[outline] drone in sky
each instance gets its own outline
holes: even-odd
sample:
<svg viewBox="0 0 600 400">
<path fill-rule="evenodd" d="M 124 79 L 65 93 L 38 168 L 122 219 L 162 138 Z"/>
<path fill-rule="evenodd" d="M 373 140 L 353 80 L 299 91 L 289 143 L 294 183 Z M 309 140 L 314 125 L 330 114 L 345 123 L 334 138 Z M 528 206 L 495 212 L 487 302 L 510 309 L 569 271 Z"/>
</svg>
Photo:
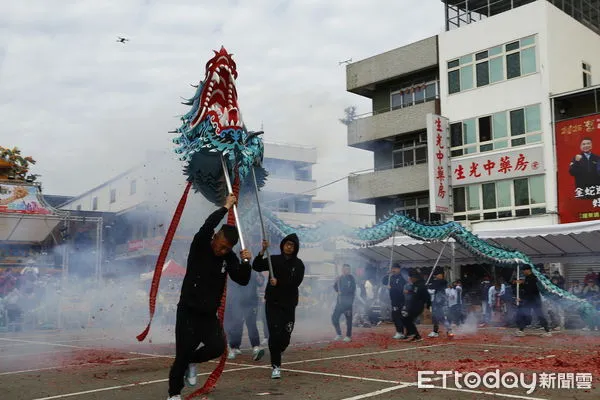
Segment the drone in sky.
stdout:
<svg viewBox="0 0 600 400">
<path fill-rule="evenodd" d="M 128 41 L 129 41 L 129 39 L 124 37 L 121 37 L 119 36 L 116 41 L 116 42 L 123 43 L 123 44 Z"/>
</svg>

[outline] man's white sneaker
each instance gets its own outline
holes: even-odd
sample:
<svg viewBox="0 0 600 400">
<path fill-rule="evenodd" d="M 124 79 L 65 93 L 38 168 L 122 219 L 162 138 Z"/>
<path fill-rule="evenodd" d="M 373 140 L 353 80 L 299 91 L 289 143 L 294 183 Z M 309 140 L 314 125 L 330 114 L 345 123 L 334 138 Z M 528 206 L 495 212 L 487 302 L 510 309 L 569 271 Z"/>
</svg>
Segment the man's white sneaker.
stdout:
<svg viewBox="0 0 600 400">
<path fill-rule="evenodd" d="M 181 395 L 174 395 L 176 396 L 171 396 L 166 399 L 168 400 L 182 400 Z"/>
<path fill-rule="evenodd" d="M 235 353 L 237 355 L 242 354 L 242 352 L 239 348 L 235 348 L 233 349 L 232 349 Z"/>
<path fill-rule="evenodd" d="M 280 367 L 273 367 L 272 372 L 271 378 L 274 379 L 280 379 L 281 377 L 281 372 Z"/>
<path fill-rule="evenodd" d="M 253 349 L 253 361 L 258 361 L 263 357 L 265 352 L 264 349 L 261 348 L 257 346 L 256 345 Z"/>
<path fill-rule="evenodd" d="M 187 386 L 195 386 L 197 383 L 197 378 L 196 365 L 192 363 L 190 364 L 189 364 L 185 374 L 184 381 Z"/>
<path fill-rule="evenodd" d="M 395 339 L 405 339 L 407 338 L 404 334 L 397 332 L 396 333 L 392 338 Z"/>
<path fill-rule="evenodd" d="M 234 349 L 230 349 L 228 355 L 228 359 L 232 360 L 236 358 L 236 351 L 235 353 Z"/>
<path fill-rule="evenodd" d="M 345 338 L 344 336 L 343 342 L 346 342 L 347 343 L 352 341 L 351 337 L 346 336 Z"/>
<path fill-rule="evenodd" d="M 342 336 L 340 335 L 336 335 L 333 340 L 335 341 L 339 341 L 342 340 Z"/>
<path fill-rule="evenodd" d="M 552 337 L 552 333 L 549 331 L 544 332 L 541 336 L 544 337 Z"/>
<path fill-rule="evenodd" d="M 436 337 L 439 337 L 439 334 L 436 332 L 432 332 L 427 336 L 432 338 Z"/>
<path fill-rule="evenodd" d="M 515 334 L 515 336 L 519 337 L 523 337 L 525 336 L 525 332 L 521 331 L 522 330 L 517 330 Z"/>
</svg>

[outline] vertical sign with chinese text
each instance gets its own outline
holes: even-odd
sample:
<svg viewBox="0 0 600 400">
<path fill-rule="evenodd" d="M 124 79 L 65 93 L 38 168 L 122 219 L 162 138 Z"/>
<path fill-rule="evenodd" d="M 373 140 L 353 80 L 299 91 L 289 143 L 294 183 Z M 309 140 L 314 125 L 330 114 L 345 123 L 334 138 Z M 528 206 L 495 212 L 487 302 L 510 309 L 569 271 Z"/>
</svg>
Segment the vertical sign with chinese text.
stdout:
<svg viewBox="0 0 600 400">
<path fill-rule="evenodd" d="M 561 121 L 555 124 L 557 172 L 558 208 L 560 223 L 567 223 L 600 219 L 600 113 L 589 116 Z"/>
<path fill-rule="evenodd" d="M 435 213 L 453 215 L 451 171 L 449 132 L 449 121 L 447 118 L 433 114 L 427 114 L 428 163 L 430 212 Z"/>
</svg>

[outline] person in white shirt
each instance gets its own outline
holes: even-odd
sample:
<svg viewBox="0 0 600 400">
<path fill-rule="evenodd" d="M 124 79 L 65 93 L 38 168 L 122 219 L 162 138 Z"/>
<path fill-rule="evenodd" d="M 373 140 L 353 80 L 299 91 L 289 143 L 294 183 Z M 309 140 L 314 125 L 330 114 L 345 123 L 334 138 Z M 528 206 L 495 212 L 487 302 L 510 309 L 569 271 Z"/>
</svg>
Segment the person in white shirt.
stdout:
<svg viewBox="0 0 600 400">
<path fill-rule="evenodd" d="M 505 293 L 505 285 L 498 282 L 497 281 L 494 285 L 489 288 L 488 295 L 488 306 L 491 311 L 492 315 L 491 320 L 493 320 L 493 314 L 497 312 L 501 312 L 500 306 L 501 304 L 501 298 Z"/>
</svg>

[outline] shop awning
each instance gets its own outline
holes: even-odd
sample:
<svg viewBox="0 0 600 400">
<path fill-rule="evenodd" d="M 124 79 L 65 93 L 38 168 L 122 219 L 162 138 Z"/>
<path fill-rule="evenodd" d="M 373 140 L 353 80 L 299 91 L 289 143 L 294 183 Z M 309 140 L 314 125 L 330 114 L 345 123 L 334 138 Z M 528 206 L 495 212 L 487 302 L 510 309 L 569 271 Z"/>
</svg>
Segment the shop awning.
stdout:
<svg viewBox="0 0 600 400">
<path fill-rule="evenodd" d="M 473 231 L 481 238 L 493 244 L 500 245 L 521 251 L 535 263 L 583 263 L 600 261 L 600 221 L 590 221 L 577 223 L 532 227 L 491 230 Z M 392 243 L 394 243 L 393 260 L 409 267 L 433 266 L 445 242 L 424 242 L 402 235 L 397 235 L 393 240 L 391 238 L 377 245 L 361 248 L 349 245 L 338 245 L 338 249 L 367 259 L 376 262 L 389 263 Z M 482 262 L 457 243 L 454 247 L 455 255 L 454 261 L 458 265 Z M 451 244 L 454 240 L 450 238 L 440 259 L 439 265 L 449 265 L 451 261 Z"/>
</svg>

